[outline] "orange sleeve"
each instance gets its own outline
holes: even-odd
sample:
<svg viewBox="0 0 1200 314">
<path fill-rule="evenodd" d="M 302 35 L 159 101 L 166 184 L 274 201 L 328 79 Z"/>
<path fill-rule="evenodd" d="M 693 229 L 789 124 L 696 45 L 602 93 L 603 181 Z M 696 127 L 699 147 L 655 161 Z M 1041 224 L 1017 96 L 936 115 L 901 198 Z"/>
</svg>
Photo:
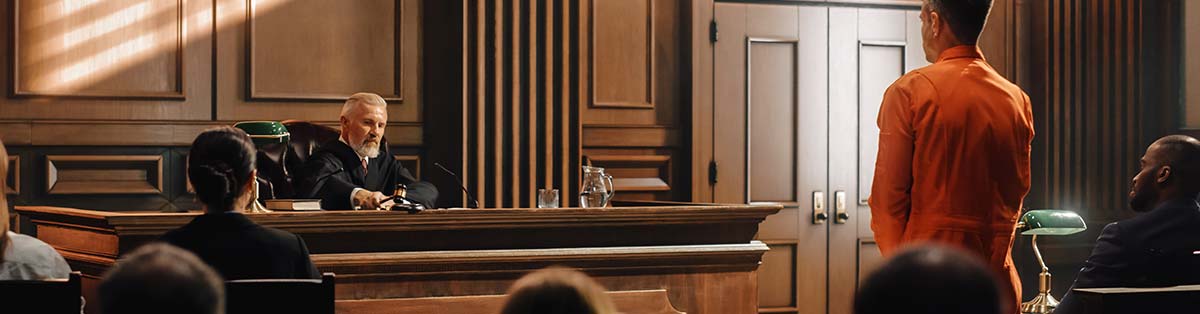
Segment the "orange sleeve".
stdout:
<svg viewBox="0 0 1200 314">
<path fill-rule="evenodd" d="M 875 239 L 883 255 L 888 256 L 896 249 L 905 231 L 911 209 L 912 165 L 914 146 L 911 106 L 914 98 L 906 80 L 903 78 L 892 85 L 884 94 L 877 121 L 880 132 L 878 152 L 869 204 L 872 213 L 871 224 Z"/>
</svg>

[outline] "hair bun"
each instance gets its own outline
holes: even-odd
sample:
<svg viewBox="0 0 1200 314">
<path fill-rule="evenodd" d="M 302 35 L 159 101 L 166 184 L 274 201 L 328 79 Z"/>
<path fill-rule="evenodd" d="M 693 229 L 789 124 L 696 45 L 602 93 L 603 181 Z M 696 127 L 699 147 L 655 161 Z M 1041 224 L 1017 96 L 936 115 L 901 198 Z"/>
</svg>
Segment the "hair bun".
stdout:
<svg viewBox="0 0 1200 314">
<path fill-rule="evenodd" d="M 218 161 L 218 162 L 196 165 L 199 171 L 193 171 L 193 187 L 200 199 L 206 203 L 217 205 L 228 205 L 236 195 L 236 179 L 232 168 L 226 163 Z M 202 176 L 199 179 L 194 177 L 198 175 Z"/>
</svg>

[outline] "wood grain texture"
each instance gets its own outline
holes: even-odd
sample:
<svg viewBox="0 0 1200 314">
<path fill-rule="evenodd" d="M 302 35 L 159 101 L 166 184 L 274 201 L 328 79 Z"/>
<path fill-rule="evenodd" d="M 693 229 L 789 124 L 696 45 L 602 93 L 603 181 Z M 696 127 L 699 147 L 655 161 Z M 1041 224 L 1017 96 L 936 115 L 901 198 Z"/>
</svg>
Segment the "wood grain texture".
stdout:
<svg viewBox="0 0 1200 314">
<path fill-rule="evenodd" d="M 294 119 L 321 122 L 337 122 L 344 98 L 358 91 L 374 92 L 388 98 L 389 121 L 395 123 L 416 123 L 422 120 L 421 74 L 422 70 L 422 3 L 416 0 L 385 0 L 338 2 L 317 2 L 265 1 L 253 6 L 250 0 L 216 0 L 225 14 L 217 15 L 216 54 L 216 117 L 220 120 L 281 120 Z"/>
<path fill-rule="evenodd" d="M 581 1 L 464 0 L 462 4 L 464 24 L 463 107 L 463 162 L 454 168 L 463 169 L 464 182 L 484 206 L 532 206 L 536 188 L 558 188 L 566 195 L 577 195 L 579 163 L 579 109 L 582 96 L 580 89 L 586 81 L 580 77 L 586 67 L 581 56 L 581 38 L 576 37 L 581 25 Z M 573 197 L 562 197 L 564 207 L 573 203 Z"/>
<path fill-rule="evenodd" d="M 55 0 L 33 1 L 12 1 L 13 13 L 13 44 L 12 95 L 19 96 L 85 97 L 103 99 L 184 99 L 184 47 L 186 40 L 183 0 L 169 1 L 109 1 L 88 6 Z"/>
<path fill-rule="evenodd" d="M 343 101 L 353 93 L 364 91 L 377 93 L 393 104 L 402 104 L 405 86 L 404 53 L 418 51 L 407 46 L 404 27 L 413 27 L 405 23 L 404 0 L 355 1 L 351 2 L 291 2 L 276 0 L 269 0 L 252 3 L 247 23 L 247 46 L 249 58 L 249 91 L 251 100 L 314 101 Z M 254 8 L 268 8 L 260 12 Z M 330 19 L 341 20 L 337 24 Z"/>
<path fill-rule="evenodd" d="M 505 303 L 507 296 L 503 295 L 476 295 L 470 296 L 367 300 L 345 300 L 337 302 L 337 313 L 344 313 L 499 313 Z M 676 309 L 670 302 L 666 290 L 657 290 L 621 291 L 610 291 L 606 294 L 612 299 L 619 312 L 630 314 L 685 314 Z"/>
<path fill-rule="evenodd" d="M 655 45 L 655 0 L 639 0 L 589 1 L 590 7 L 589 28 L 591 43 L 591 87 L 592 91 L 591 105 L 597 107 L 628 108 L 644 108 L 653 109 L 655 105 Z"/>
<path fill-rule="evenodd" d="M 415 214 L 396 212 L 360 211 L 246 214 L 257 223 L 290 231 L 304 237 L 319 270 L 337 273 L 337 297 L 340 305 L 362 309 L 378 309 L 409 302 L 419 304 L 429 301 L 410 298 L 490 295 L 503 294 L 514 280 L 529 272 L 553 265 L 576 268 L 590 275 L 611 291 L 665 290 L 665 298 L 659 292 L 659 301 L 628 309 L 633 312 L 659 313 L 671 309 L 685 313 L 733 314 L 754 314 L 757 291 L 755 271 L 768 246 L 751 239 L 763 218 L 779 210 L 779 206 L 657 204 L 662 206 L 619 207 L 599 209 L 470 209 L 425 211 Z M 200 213 L 108 212 L 66 208 L 17 206 L 17 213 L 35 223 L 39 238 L 57 248 L 75 269 L 82 270 L 94 280 L 115 263 L 115 257 L 190 221 Z M 392 244 L 418 241 L 369 241 L 381 238 L 423 238 L 419 246 L 401 247 Z M 711 236 L 671 236 L 683 231 L 673 225 L 692 230 L 714 230 Z M 500 245 L 486 240 L 505 237 L 516 241 Z M 94 296 L 95 285 L 85 285 L 85 296 Z M 546 232 L 548 227 L 560 227 L 568 233 Z"/>
<path fill-rule="evenodd" d="M 583 146 L 588 148 L 609 147 L 678 147 L 682 145 L 681 138 L 682 134 L 680 130 L 668 127 L 658 126 L 599 125 L 585 125 L 583 129 Z"/>
<path fill-rule="evenodd" d="M 115 156 L 111 155 L 46 155 L 46 193 L 66 195 L 81 194 L 157 194 L 163 193 L 163 157 L 159 155 L 140 156 L 136 155 Z"/>
<path fill-rule="evenodd" d="M 585 159 L 593 166 L 605 168 L 606 174 L 613 176 L 613 183 L 616 189 L 622 196 L 628 194 L 624 192 L 652 192 L 671 191 L 672 169 L 670 156 L 636 155 L 585 155 Z"/>
<path fill-rule="evenodd" d="M 212 0 L 166 1 L 128 0 L 98 2 L 87 5 L 66 1 L 24 1 L 9 1 L 0 7 L 0 15 L 9 18 L 10 22 L 0 24 L 0 33 L 6 34 L 6 40 L 0 41 L 0 49 L 9 52 L 9 60 L 0 64 L 0 85 L 9 89 L 0 113 L 5 119 L 152 120 L 193 120 L 210 119 L 212 112 L 211 84 L 212 37 L 210 28 L 199 26 L 212 24 Z"/>
</svg>

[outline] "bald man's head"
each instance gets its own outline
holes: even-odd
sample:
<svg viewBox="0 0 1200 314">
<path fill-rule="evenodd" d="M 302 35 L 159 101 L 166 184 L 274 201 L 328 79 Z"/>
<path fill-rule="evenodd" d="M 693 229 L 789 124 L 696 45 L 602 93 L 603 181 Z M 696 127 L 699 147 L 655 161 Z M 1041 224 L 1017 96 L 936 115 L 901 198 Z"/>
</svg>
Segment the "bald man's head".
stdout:
<svg viewBox="0 0 1200 314">
<path fill-rule="evenodd" d="M 1151 210 L 1159 203 L 1169 199 L 1183 197 L 1195 198 L 1200 189 L 1200 140 L 1184 135 L 1170 135 L 1159 139 L 1149 146 L 1140 161 L 1140 171 L 1134 176 L 1130 193 L 1130 204 L 1132 209 L 1139 212 Z"/>
</svg>

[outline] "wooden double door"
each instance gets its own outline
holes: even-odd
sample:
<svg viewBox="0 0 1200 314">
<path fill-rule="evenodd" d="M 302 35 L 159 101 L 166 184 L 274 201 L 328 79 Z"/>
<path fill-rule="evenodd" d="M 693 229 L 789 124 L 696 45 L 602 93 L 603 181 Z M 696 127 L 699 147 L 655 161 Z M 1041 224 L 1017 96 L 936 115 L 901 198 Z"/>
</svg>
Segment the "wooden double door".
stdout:
<svg viewBox="0 0 1200 314">
<path fill-rule="evenodd" d="M 761 313 L 850 313 L 854 293 L 859 283 L 881 260 L 870 229 L 870 210 L 866 203 L 872 180 L 878 140 L 876 117 L 884 90 L 903 73 L 927 64 L 921 45 L 919 10 L 916 6 L 891 9 L 845 6 L 784 5 L 717 2 L 714 8 L 717 40 L 713 45 L 713 160 L 719 173 L 712 187 L 713 201 L 729 203 L 782 203 L 786 209 L 762 222 L 757 238 L 771 246 L 759 270 L 759 301 Z"/>
</svg>

